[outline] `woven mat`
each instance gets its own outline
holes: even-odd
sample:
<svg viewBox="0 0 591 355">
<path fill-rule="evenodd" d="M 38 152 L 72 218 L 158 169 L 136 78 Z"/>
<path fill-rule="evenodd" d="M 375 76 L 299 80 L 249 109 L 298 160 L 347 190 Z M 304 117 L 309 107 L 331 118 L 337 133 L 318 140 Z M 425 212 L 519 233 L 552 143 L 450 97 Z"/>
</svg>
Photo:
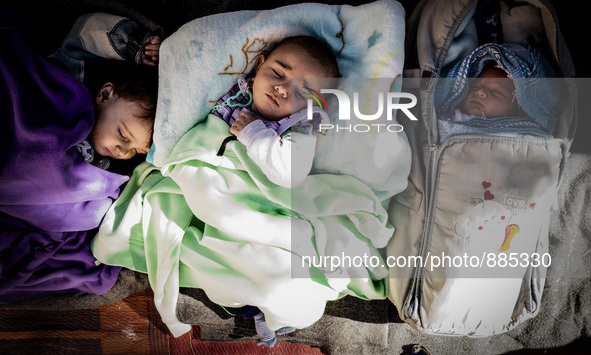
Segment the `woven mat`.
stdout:
<svg viewBox="0 0 591 355">
<path fill-rule="evenodd" d="M 273 348 L 258 346 L 253 342 L 201 342 L 199 326 L 193 326 L 192 331 L 175 339 L 162 322 L 153 302 L 153 292 L 149 289 L 132 295 L 118 302 L 103 306 L 79 310 L 43 311 L 19 310 L 0 310 L 0 354 L 14 355 L 35 354 L 65 355 L 70 354 L 96 355 L 167 354 L 174 355 L 193 354 L 330 354 L 326 349 L 291 343 L 279 343 Z"/>
<path fill-rule="evenodd" d="M 193 326 L 192 331 L 178 338 L 170 337 L 170 355 L 198 354 L 239 354 L 260 355 L 264 354 L 283 355 L 326 355 L 331 353 L 327 349 L 299 344 L 289 343 L 278 343 L 272 348 L 257 345 L 253 342 L 205 342 L 200 340 L 200 331 L 198 326 Z"/>
</svg>

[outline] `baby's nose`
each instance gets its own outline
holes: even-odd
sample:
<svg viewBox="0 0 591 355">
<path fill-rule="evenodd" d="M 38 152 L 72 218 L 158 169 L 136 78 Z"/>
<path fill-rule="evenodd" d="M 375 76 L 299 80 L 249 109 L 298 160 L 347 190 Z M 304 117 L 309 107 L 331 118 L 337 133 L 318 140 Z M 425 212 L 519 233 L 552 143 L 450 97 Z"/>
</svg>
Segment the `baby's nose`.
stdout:
<svg viewBox="0 0 591 355">
<path fill-rule="evenodd" d="M 487 96 L 487 94 L 485 90 L 479 89 L 475 91 L 475 95 L 480 98 L 486 98 Z"/>
<path fill-rule="evenodd" d="M 130 150 L 130 148 L 126 145 L 117 145 L 116 150 L 117 153 L 114 155 L 119 159 L 126 158 L 127 155 L 128 157 Z"/>
<path fill-rule="evenodd" d="M 277 85 L 276 84 L 275 89 L 278 93 L 278 94 L 284 98 L 286 98 L 288 93 L 288 91 L 285 85 Z"/>
</svg>

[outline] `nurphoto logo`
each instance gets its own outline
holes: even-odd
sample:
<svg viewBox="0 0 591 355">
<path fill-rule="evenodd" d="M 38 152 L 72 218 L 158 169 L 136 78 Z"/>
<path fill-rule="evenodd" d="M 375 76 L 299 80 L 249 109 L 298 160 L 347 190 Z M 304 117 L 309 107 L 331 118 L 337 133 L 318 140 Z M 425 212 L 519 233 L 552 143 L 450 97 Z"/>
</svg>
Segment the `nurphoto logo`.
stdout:
<svg viewBox="0 0 591 355">
<path fill-rule="evenodd" d="M 342 90 L 334 89 L 321 89 L 320 92 L 307 88 L 311 93 L 307 93 L 312 99 L 307 99 L 307 116 L 308 120 L 313 120 L 313 106 L 315 101 L 320 108 L 328 112 L 328 107 L 325 99 L 322 94 L 334 94 L 338 102 L 338 123 L 324 123 L 319 125 L 319 131 L 335 129 L 337 131 L 361 132 L 378 131 L 399 132 L 403 131 L 403 126 L 397 123 L 392 123 L 394 110 L 401 110 L 411 121 L 417 121 L 417 119 L 410 110 L 417 104 L 417 97 L 411 93 L 399 92 L 378 93 L 377 98 L 377 107 L 376 112 L 365 114 L 360 111 L 359 93 L 353 92 L 353 105 L 348 94 Z M 353 108 L 354 117 L 362 121 L 370 121 L 374 122 L 381 119 L 383 122 L 384 109 L 387 123 L 369 123 L 351 124 L 351 108 Z M 405 99 L 410 99 L 410 102 L 402 103 L 398 100 L 402 98 Z"/>
</svg>

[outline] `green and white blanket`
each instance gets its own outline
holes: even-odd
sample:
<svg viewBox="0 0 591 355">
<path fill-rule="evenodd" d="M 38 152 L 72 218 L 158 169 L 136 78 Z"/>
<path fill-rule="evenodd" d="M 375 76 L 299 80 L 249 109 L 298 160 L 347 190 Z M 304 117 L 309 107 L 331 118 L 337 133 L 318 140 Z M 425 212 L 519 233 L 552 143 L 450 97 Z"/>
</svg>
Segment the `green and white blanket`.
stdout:
<svg viewBox="0 0 591 355">
<path fill-rule="evenodd" d="M 246 43 L 243 38 L 258 38 L 270 43 L 278 37 L 305 33 L 327 39 L 337 56 L 344 77 L 378 77 L 395 79 L 402 72 L 404 31 L 404 11 L 396 1 L 380 1 L 358 7 L 301 4 L 268 11 L 228 13 L 194 20 L 165 41 L 161 49 L 160 92 L 155 131 L 163 130 L 169 139 L 166 144 L 155 137 L 157 166 L 146 163 L 138 167 L 123 193 L 108 213 L 92 246 L 93 254 L 103 263 L 122 266 L 148 274 L 157 309 L 173 334 L 178 336 L 188 331 L 191 326 L 179 322 L 175 315 L 180 287 L 202 288 L 213 302 L 226 306 L 252 305 L 261 308 L 271 330 L 287 326 L 302 328 L 312 324 L 322 316 L 326 302 L 347 295 L 368 299 L 386 298 L 388 273 L 382 254 L 373 244 L 384 245 L 394 232 L 385 211 L 389 197 L 405 188 L 410 166 L 410 150 L 404 133 L 390 135 L 390 140 L 368 134 L 355 145 L 358 155 L 342 154 L 345 146 L 352 146 L 345 137 L 327 134 L 318 150 L 315 174 L 309 175 L 298 188 L 289 189 L 273 184 L 249 158 L 243 145 L 237 141 L 229 142 L 222 157 L 216 154 L 230 128 L 219 118 L 206 114 L 209 100 L 217 100 L 236 78 L 220 74 L 208 81 L 200 80 L 208 73 L 221 73 L 223 62 L 214 60 L 199 62 L 195 60 L 226 39 L 228 48 Z M 379 160 L 374 175 L 332 173 L 342 164 L 354 165 L 369 160 Z M 237 23 L 237 30 L 221 33 L 214 30 L 225 24 L 225 31 Z M 210 43 L 204 34 L 219 37 Z M 341 162 L 327 157 L 340 156 Z"/>
</svg>

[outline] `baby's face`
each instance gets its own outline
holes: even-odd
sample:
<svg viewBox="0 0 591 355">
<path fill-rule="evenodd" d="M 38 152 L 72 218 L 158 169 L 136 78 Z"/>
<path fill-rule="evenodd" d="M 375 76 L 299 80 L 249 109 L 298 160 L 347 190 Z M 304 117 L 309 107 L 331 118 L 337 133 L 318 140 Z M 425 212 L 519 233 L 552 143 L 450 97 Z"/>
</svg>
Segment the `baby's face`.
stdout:
<svg viewBox="0 0 591 355">
<path fill-rule="evenodd" d="M 506 72 L 498 68 L 489 68 L 482 71 L 478 78 L 472 80 L 469 87 L 468 94 L 462 102 L 460 108 L 463 113 L 473 116 L 484 117 L 488 118 L 517 116 L 519 112 L 519 107 L 516 99 L 512 98 L 515 87 L 512 80 L 508 78 Z"/>
<path fill-rule="evenodd" d="M 320 78 L 324 78 L 325 74 L 319 64 L 304 51 L 294 46 L 287 45 L 276 49 L 266 58 L 262 59 L 264 61 L 258 63 L 256 75 L 253 82 L 253 101 L 251 110 L 261 116 L 269 120 L 279 120 L 306 107 L 306 86 L 318 91 L 320 87 Z M 294 93 L 292 91 L 292 79 L 300 79 L 293 82 Z"/>
<path fill-rule="evenodd" d="M 139 118 L 142 114 L 143 110 L 137 102 L 132 101 L 122 98 L 115 99 L 118 95 L 114 95 L 98 104 L 95 123 L 90 137 L 93 146 L 98 154 L 116 159 L 129 159 L 138 154 L 147 154 L 151 146 L 151 138 L 153 127 L 153 122 Z"/>
</svg>

